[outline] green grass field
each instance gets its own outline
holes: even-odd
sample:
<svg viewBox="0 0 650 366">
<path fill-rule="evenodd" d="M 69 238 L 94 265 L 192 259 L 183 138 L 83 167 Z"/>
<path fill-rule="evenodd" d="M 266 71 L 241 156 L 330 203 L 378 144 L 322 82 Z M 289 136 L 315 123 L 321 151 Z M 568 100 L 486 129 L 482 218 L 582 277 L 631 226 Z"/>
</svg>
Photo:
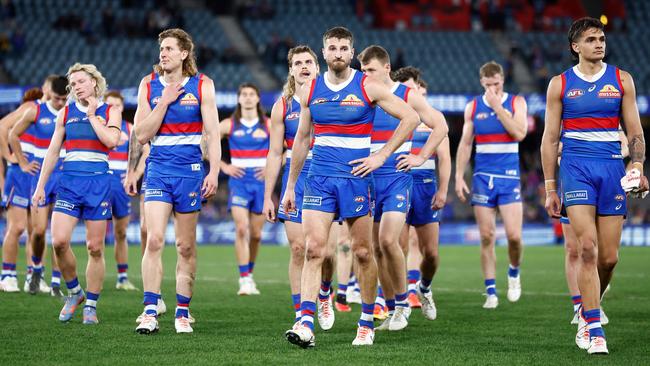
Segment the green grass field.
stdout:
<svg viewBox="0 0 650 366">
<path fill-rule="evenodd" d="M 142 311 L 141 292 L 119 292 L 113 288 L 116 277 L 112 249 L 108 247 L 107 277 L 98 307 L 100 325 L 83 326 L 79 312 L 69 324 L 62 324 L 56 319 L 61 306 L 58 300 L 42 295 L 0 293 L 0 321 L 2 325 L 0 365 L 39 364 L 49 365 L 96 364 L 108 365 L 205 364 L 313 364 L 319 363 L 360 365 L 373 364 L 452 364 L 475 365 L 500 364 L 603 364 L 638 365 L 650 363 L 649 326 L 650 303 L 649 270 L 650 248 L 622 248 L 619 265 L 604 305 L 610 320 L 606 330 L 610 355 L 594 359 L 574 345 L 575 327 L 569 324 L 572 309 L 564 280 L 562 247 L 532 247 L 526 249 L 522 273 L 523 296 L 517 304 L 510 304 L 505 297 L 505 250 L 498 247 L 499 267 L 497 285 L 501 301 L 498 309 L 490 312 L 481 308 L 483 301 L 478 247 L 441 247 L 441 267 L 433 283 L 434 295 L 438 308 L 438 320 L 426 322 L 418 310 L 414 310 L 409 327 L 401 332 L 377 333 L 374 347 L 356 348 L 351 347 L 360 310 L 356 304 L 352 313 L 338 313 L 334 328 L 327 333 L 316 329 L 316 349 L 304 350 L 288 343 L 282 334 L 292 325 L 293 319 L 287 276 L 288 247 L 263 247 L 256 266 L 255 277 L 262 295 L 253 297 L 237 297 L 237 274 L 232 247 L 209 246 L 199 248 L 199 268 L 191 310 L 197 321 L 192 335 L 177 335 L 174 331 L 172 314 L 162 315 L 160 332 L 152 337 L 135 334 L 135 318 Z M 167 247 L 164 256 L 163 296 L 172 312 L 175 302 L 174 280 L 175 254 L 173 248 Z M 141 286 L 139 270 L 139 248 L 131 247 L 130 279 Z M 80 268 L 84 267 L 86 255 L 81 247 L 76 247 Z"/>
</svg>

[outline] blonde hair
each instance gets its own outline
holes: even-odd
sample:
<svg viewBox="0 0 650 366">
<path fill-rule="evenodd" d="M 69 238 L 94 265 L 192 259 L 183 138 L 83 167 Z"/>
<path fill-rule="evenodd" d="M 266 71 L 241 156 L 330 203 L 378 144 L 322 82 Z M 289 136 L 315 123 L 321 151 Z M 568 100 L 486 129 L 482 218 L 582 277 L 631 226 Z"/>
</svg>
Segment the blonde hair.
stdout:
<svg viewBox="0 0 650 366">
<path fill-rule="evenodd" d="M 83 71 L 96 81 L 96 84 L 94 89 L 96 98 L 101 98 L 105 93 L 107 89 L 107 84 L 105 79 L 101 73 L 94 64 L 86 64 L 76 63 L 70 67 L 67 72 L 66 75 L 69 79 L 71 75 L 76 72 Z M 76 101 L 76 96 L 74 93 L 69 93 L 71 94 L 72 98 Z M 69 92 L 71 92 L 71 87 L 69 84 L 67 88 Z"/>
<path fill-rule="evenodd" d="M 305 53 L 309 53 L 313 58 L 315 63 L 318 64 L 318 59 L 316 55 L 312 49 L 308 46 L 304 45 L 300 45 L 289 49 L 287 58 L 289 70 L 292 66 L 293 57 L 298 54 Z M 283 87 L 283 95 L 286 101 L 290 101 L 295 94 L 296 90 L 295 83 L 295 79 L 291 73 L 292 72 L 288 72 L 287 78 L 285 83 Z"/>
<path fill-rule="evenodd" d="M 178 28 L 170 29 L 162 31 L 159 35 L 158 40 L 159 46 L 165 38 L 175 38 L 181 51 L 187 51 L 188 55 L 182 62 L 182 72 L 183 76 L 193 76 L 198 73 L 194 51 L 194 44 L 191 36 L 182 29 Z M 163 76 L 163 70 L 159 63 L 153 66 L 155 72 Z"/>
<path fill-rule="evenodd" d="M 492 77 L 498 74 L 499 74 L 504 77 L 504 71 L 502 66 L 495 61 L 490 61 L 481 66 L 479 73 L 480 78 L 487 77 Z"/>
</svg>

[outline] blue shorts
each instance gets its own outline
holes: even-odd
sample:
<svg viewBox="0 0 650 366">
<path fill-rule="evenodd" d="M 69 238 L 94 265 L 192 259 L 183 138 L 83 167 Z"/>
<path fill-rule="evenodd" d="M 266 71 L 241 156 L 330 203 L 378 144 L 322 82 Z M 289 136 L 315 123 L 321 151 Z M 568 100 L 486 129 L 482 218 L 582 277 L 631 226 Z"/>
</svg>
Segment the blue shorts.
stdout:
<svg viewBox="0 0 650 366">
<path fill-rule="evenodd" d="M 374 196 L 372 178 L 353 178 L 331 177 L 316 175 L 306 177 L 303 201 L 303 210 L 312 210 L 333 213 L 340 218 L 345 219 L 363 216 L 368 214 L 372 215 L 371 208 L 375 205 L 372 201 Z"/>
<path fill-rule="evenodd" d="M 519 178 L 504 178 L 497 176 L 488 175 L 479 173 L 473 175 L 471 206 L 477 205 L 494 208 L 495 207 L 517 202 L 521 202 L 521 187 Z"/>
<path fill-rule="evenodd" d="M 374 217 L 374 222 L 380 222 L 382 213 L 392 211 L 406 213 L 409 211 L 413 181 L 412 175 L 403 173 L 402 174 L 379 176 L 375 174 L 374 179 L 375 198 Z"/>
<path fill-rule="evenodd" d="M 131 211 L 131 198 L 126 192 L 123 185 L 120 175 L 109 174 L 110 178 L 111 196 L 111 204 L 113 216 L 118 219 L 120 219 L 129 216 Z"/>
<path fill-rule="evenodd" d="M 110 183 L 108 174 L 101 174 L 86 176 L 82 176 L 70 175 L 63 172 L 60 177 L 59 184 L 54 210 L 80 219 L 89 220 L 107 220 L 112 218 L 110 199 Z"/>
<path fill-rule="evenodd" d="M 31 187 L 32 181 L 35 177 L 27 173 L 23 172 L 17 164 L 13 164 L 7 168 L 4 190 L 3 189 L 2 203 L 3 207 L 7 208 L 10 206 L 16 206 L 25 209 L 29 208 L 31 201 Z"/>
<path fill-rule="evenodd" d="M 38 203 L 38 207 L 44 207 L 50 205 L 56 201 L 57 192 L 59 191 L 60 180 L 62 175 L 62 171 L 59 170 L 52 172 L 46 184 L 44 190 L 45 194 L 45 198 L 44 203 Z M 38 181 L 40 175 L 40 171 L 39 174 L 33 177 L 31 184 L 30 191 L 30 196 L 32 196 L 35 192 Z"/>
<path fill-rule="evenodd" d="M 307 172 L 302 172 L 298 177 L 295 187 L 295 201 L 296 209 L 289 213 L 285 213 L 282 203 L 284 196 L 286 188 L 287 178 L 288 180 L 287 174 L 288 168 L 286 168 L 285 173 L 283 177 L 279 208 L 278 211 L 278 217 L 280 221 L 289 221 L 298 223 L 302 223 L 302 212 L 304 192 L 305 181 L 307 176 Z"/>
<path fill-rule="evenodd" d="M 264 182 L 256 179 L 238 179 L 230 177 L 229 182 L 229 191 L 228 208 L 230 209 L 234 206 L 244 208 L 255 214 L 261 214 L 263 210 L 264 196 Z"/>
<path fill-rule="evenodd" d="M 146 185 L 144 202 L 155 201 L 163 202 L 171 204 L 174 211 L 178 213 L 187 213 L 200 211 L 201 207 L 201 186 L 202 182 L 200 178 L 180 177 L 154 177 L 148 176 L 142 186 Z"/>
<path fill-rule="evenodd" d="M 580 205 L 587 205 L 596 206 L 596 214 L 601 215 L 626 215 L 626 195 L 620 183 L 620 179 L 626 175 L 623 161 L 615 159 L 587 159 L 568 156 L 563 158 L 560 167 L 560 178 L 562 189 L 562 200 L 565 206 Z"/>
<path fill-rule="evenodd" d="M 425 225 L 431 223 L 436 223 L 440 222 L 440 214 L 439 210 L 434 210 L 431 206 L 432 201 L 437 191 L 437 182 L 434 180 L 429 183 L 414 183 L 413 185 L 411 199 L 411 206 L 407 216 L 406 223 L 413 226 Z"/>
</svg>

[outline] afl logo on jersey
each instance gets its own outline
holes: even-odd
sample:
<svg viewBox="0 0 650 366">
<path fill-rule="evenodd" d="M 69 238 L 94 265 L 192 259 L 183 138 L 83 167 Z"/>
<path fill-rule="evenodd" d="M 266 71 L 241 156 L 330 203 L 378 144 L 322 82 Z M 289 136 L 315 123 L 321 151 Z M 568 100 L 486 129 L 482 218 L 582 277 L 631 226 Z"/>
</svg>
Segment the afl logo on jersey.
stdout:
<svg viewBox="0 0 650 366">
<path fill-rule="evenodd" d="M 621 92 L 612 85 L 610 84 L 606 84 L 600 91 L 599 89 L 598 96 L 600 98 L 621 98 Z"/>
<path fill-rule="evenodd" d="M 198 105 L 199 103 L 197 98 L 191 93 L 187 93 L 186 95 L 182 97 L 180 101 L 180 105 L 186 106 L 193 105 Z"/>
<path fill-rule="evenodd" d="M 580 97 L 584 95 L 584 90 L 580 89 L 572 89 L 567 92 L 566 97 L 571 99 Z"/>
<path fill-rule="evenodd" d="M 245 135 L 246 134 L 245 131 L 244 131 L 240 129 L 241 130 L 236 130 L 233 132 L 233 136 L 237 137 L 241 137 Z"/>
<path fill-rule="evenodd" d="M 365 105 L 365 103 L 355 95 L 353 94 L 348 94 L 340 103 L 341 106 L 357 106 L 361 107 Z"/>
<path fill-rule="evenodd" d="M 160 101 L 161 98 L 158 96 L 152 99 L 152 104 L 157 105 Z"/>
<path fill-rule="evenodd" d="M 289 120 L 294 120 L 299 118 L 300 114 L 299 112 L 291 112 L 291 113 L 287 115 L 286 119 Z"/>
<path fill-rule="evenodd" d="M 486 112 L 483 112 L 476 114 L 476 119 L 479 120 L 487 119 L 489 116 L 490 115 Z"/>
<path fill-rule="evenodd" d="M 325 98 L 318 98 L 311 102 L 312 106 L 313 105 L 319 104 L 327 102 L 327 99 Z"/>
<path fill-rule="evenodd" d="M 40 124 L 47 125 L 51 124 L 54 121 L 50 118 L 41 118 L 39 121 Z"/>
</svg>

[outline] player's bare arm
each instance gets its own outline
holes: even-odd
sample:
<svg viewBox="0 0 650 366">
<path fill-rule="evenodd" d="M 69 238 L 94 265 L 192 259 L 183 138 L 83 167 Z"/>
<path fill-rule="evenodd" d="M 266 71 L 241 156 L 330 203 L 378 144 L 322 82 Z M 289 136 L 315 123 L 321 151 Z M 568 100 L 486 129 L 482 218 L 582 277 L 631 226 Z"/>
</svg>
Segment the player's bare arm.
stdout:
<svg viewBox="0 0 650 366">
<path fill-rule="evenodd" d="M 464 174 L 471 155 L 472 145 L 474 138 L 474 128 L 472 118 L 472 112 L 474 101 L 466 105 L 464 113 L 464 121 L 462 135 L 457 149 L 456 162 L 455 189 L 457 195 L 461 202 L 466 202 L 466 196 L 464 195 L 470 193 L 469 189 L 464 179 Z"/>
<path fill-rule="evenodd" d="M 16 122 L 16 121 L 34 102 L 26 102 L 21 105 L 15 110 L 10 113 L 1 119 L 0 120 L 0 152 L 5 160 L 15 163 L 17 162 L 15 158 L 12 154 L 9 148 L 8 141 L 8 136 L 9 132 Z"/>
<path fill-rule="evenodd" d="M 215 90 L 213 81 L 204 75 L 201 87 L 202 98 L 201 105 L 201 112 L 203 123 L 203 133 L 207 146 L 207 150 L 210 167 L 210 170 L 203 183 L 202 190 L 203 197 L 208 198 L 212 196 L 216 193 L 218 181 L 219 167 L 221 159 L 221 153 L 219 120 L 216 102 Z"/>
<path fill-rule="evenodd" d="M 41 165 L 36 161 L 29 162 L 24 156 L 20 142 L 20 137 L 29 127 L 36 117 L 37 112 L 35 104 L 31 104 L 18 119 L 15 123 L 13 127 L 9 132 L 8 137 L 9 144 L 16 160 L 23 171 L 31 175 L 35 175 L 38 171 Z"/>
<path fill-rule="evenodd" d="M 545 119 L 545 127 L 540 148 L 542 167 L 545 180 L 546 198 L 546 202 L 545 206 L 548 214 L 553 217 L 560 217 L 560 201 L 557 192 L 556 174 L 560 132 L 561 128 L 562 103 L 561 98 L 561 76 L 555 76 L 548 85 Z"/>
<path fill-rule="evenodd" d="M 384 164 L 386 160 L 409 136 L 419 123 L 419 119 L 417 113 L 402 99 L 390 92 L 384 85 L 366 78 L 364 87 L 370 100 L 380 106 L 386 112 L 390 115 L 400 120 L 398 127 L 394 131 L 392 136 L 380 150 L 366 158 L 354 160 L 349 163 L 355 165 L 351 172 L 353 175 L 364 177 Z"/>
<path fill-rule="evenodd" d="M 438 169 L 436 169 L 438 174 L 438 188 L 433 198 L 432 208 L 436 210 L 443 208 L 446 202 L 451 174 L 451 158 L 449 142 L 449 138 L 444 138 L 442 142 L 436 147 L 436 154 L 438 158 Z"/>
<path fill-rule="evenodd" d="M 421 166 L 428 159 L 447 136 L 449 130 L 444 116 L 441 112 L 430 106 L 421 94 L 409 92 L 408 104 L 417 112 L 422 122 L 433 130 L 418 155 L 409 154 L 398 157 L 399 161 L 397 168 L 406 170 L 407 171 L 416 166 Z"/>
<path fill-rule="evenodd" d="M 59 112 L 56 121 L 55 129 L 53 134 L 41 168 L 40 174 L 34 194 L 32 198 L 32 204 L 34 205 L 34 209 L 37 209 L 39 203 L 45 199 L 45 195 L 44 188 L 59 158 L 61 148 L 65 138 L 65 127 L 64 123 L 65 109 Z"/>
<path fill-rule="evenodd" d="M 311 83 L 305 83 L 297 92 L 296 94 L 300 100 L 301 108 L 298 128 L 294 140 L 292 151 L 291 164 L 283 201 L 284 208 L 287 212 L 295 209 L 295 191 L 294 193 L 295 184 L 304 165 L 309 149 L 311 137 L 312 123 L 311 115 L 308 104 L 309 93 L 311 88 Z"/>
<path fill-rule="evenodd" d="M 283 118 L 283 101 L 280 99 L 274 103 L 271 113 L 270 124 L 270 137 L 269 150 L 266 161 L 266 168 L 263 212 L 267 221 L 274 222 L 276 218 L 275 208 L 272 200 L 272 196 L 282 164 L 283 145 L 285 129 Z"/>
<path fill-rule="evenodd" d="M 631 167 L 638 169 L 642 175 L 640 186 L 640 191 L 648 191 L 648 179 L 643 175 L 644 171 L 643 168 L 646 152 L 644 135 L 640 120 L 638 109 L 636 102 L 636 90 L 632 76 L 628 72 L 620 70 L 620 76 L 624 91 L 621 106 L 621 112 L 624 122 L 629 142 L 628 143 L 629 154 L 631 161 Z"/>
</svg>

